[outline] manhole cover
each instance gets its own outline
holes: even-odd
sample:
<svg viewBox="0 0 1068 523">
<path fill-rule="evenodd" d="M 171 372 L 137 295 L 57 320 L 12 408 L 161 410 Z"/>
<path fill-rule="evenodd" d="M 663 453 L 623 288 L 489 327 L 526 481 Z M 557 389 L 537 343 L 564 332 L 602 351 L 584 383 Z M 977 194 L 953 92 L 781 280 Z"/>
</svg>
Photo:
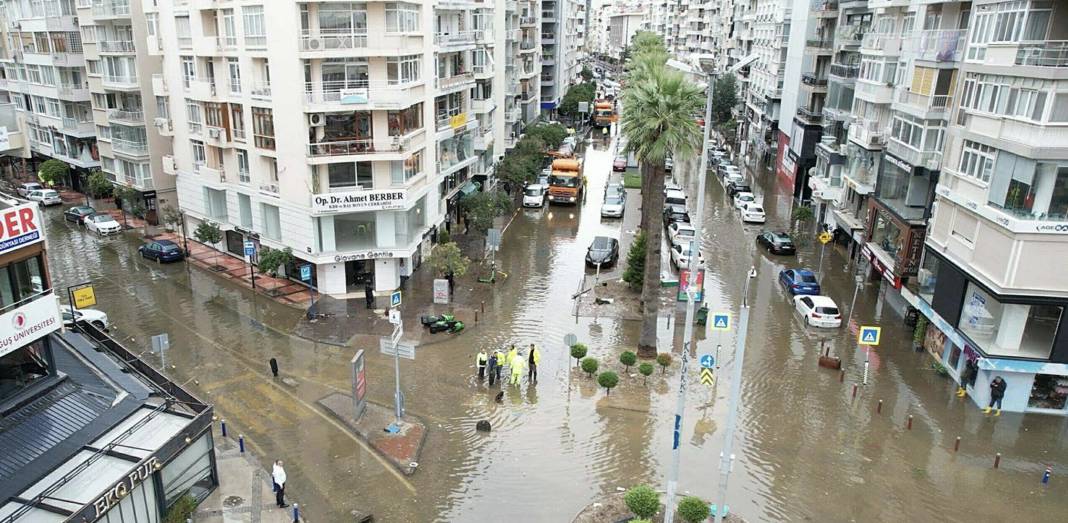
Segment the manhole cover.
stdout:
<svg viewBox="0 0 1068 523">
<path fill-rule="evenodd" d="M 224 507 L 231 508 L 239 506 L 244 504 L 244 498 L 237 496 L 229 496 L 224 499 L 223 502 Z"/>
</svg>

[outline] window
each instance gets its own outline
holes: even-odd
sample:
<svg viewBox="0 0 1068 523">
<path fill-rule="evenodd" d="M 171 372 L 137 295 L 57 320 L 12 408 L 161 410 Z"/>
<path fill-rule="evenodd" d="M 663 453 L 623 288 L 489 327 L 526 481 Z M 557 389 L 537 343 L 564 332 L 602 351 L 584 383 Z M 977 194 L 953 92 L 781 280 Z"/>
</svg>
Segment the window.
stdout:
<svg viewBox="0 0 1068 523">
<path fill-rule="evenodd" d="M 958 328 L 986 353 L 992 355 L 1043 358 L 1049 357 L 1062 312 L 1062 307 L 1049 305 L 1006 303 L 1000 301 L 974 283 L 969 282 L 962 307 Z"/>
<path fill-rule="evenodd" d="M 1057 122 L 1059 123 L 1068 122 L 1068 92 L 1059 92 L 1054 95 L 1053 105 L 1050 117 L 1050 122 Z"/>
<path fill-rule="evenodd" d="M 190 56 L 182 56 L 181 59 L 183 79 L 183 87 L 187 90 L 190 86 L 191 82 L 196 79 L 196 67 L 194 58 Z"/>
<path fill-rule="evenodd" d="M 232 58 L 227 58 L 227 63 L 229 79 L 230 91 L 233 94 L 241 94 L 241 83 L 240 66 L 237 58 L 230 57 Z"/>
<path fill-rule="evenodd" d="M 413 33 L 419 31 L 419 22 L 420 18 L 419 5 L 400 2 L 388 2 L 385 7 L 386 17 L 386 33 Z"/>
<path fill-rule="evenodd" d="M 27 64 L 25 68 L 26 72 L 27 81 L 33 83 L 38 84 L 42 83 L 41 78 L 40 69 L 38 65 Z"/>
<path fill-rule="evenodd" d="M 245 33 L 245 45 L 252 47 L 265 47 L 267 42 L 263 6 L 244 6 L 242 8 L 244 35 Z"/>
<path fill-rule="evenodd" d="M 111 138 L 111 128 L 107 126 L 102 126 L 98 125 L 96 126 L 97 132 L 97 137 L 102 140 L 109 141 Z"/>
<path fill-rule="evenodd" d="M 224 113 L 225 109 L 223 103 L 213 102 L 204 102 L 205 122 L 207 126 L 212 127 L 220 128 L 224 127 Z"/>
<path fill-rule="evenodd" d="M 172 506 L 180 497 L 188 495 L 198 501 L 203 500 L 211 491 L 215 485 L 212 462 L 212 437 L 210 433 L 205 433 L 164 466 L 160 474 L 160 479 L 164 490 L 165 507 Z"/>
<path fill-rule="evenodd" d="M 0 357 L 0 401 L 4 401 L 17 395 L 29 386 L 52 373 L 46 338 L 42 338 Z M 1 277 L 3 269 L 0 269 Z"/>
<path fill-rule="evenodd" d="M 965 139 L 962 151 L 959 167 L 959 173 L 964 176 L 975 178 L 983 182 L 989 182 L 993 168 L 996 155 L 996 150 L 983 144 Z"/>
<path fill-rule="evenodd" d="M 50 288 L 45 286 L 44 274 L 41 257 L 39 255 L 0 267 L 0 307 L 6 307 L 18 302 L 28 299 Z"/>
<path fill-rule="evenodd" d="M 245 142 L 245 126 L 243 118 L 243 106 L 239 104 L 230 104 L 232 135 L 234 140 Z"/>
<path fill-rule="evenodd" d="M 237 34 L 234 10 L 232 9 L 223 9 L 222 12 L 221 32 L 223 33 L 225 46 L 233 47 L 237 45 Z"/>
<path fill-rule="evenodd" d="M 278 241 L 282 240 L 281 238 L 279 207 L 261 202 L 261 207 L 263 227 L 262 233 L 266 238 Z"/>
<path fill-rule="evenodd" d="M 189 16 L 183 16 L 181 17 L 175 17 L 175 21 L 178 44 L 181 47 L 192 47 L 192 38 L 190 20 Z"/>
<path fill-rule="evenodd" d="M 237 197 L 239 210 L 239 224 L 243 227 L 251 229 L 253 227 L 251 199 L 249 195 L 238 193 Z"/>
<path fill-rule="evenodd" d="M 373 189 L 372 167 L 370 162 L 358 162 L 356 163 L 350 163 L 328 164 L 328 186 L 331 190 L 338 189 Z"/>
<path fill-rule="evenodd" d="M 201 112 L 200 104 L 192 101 L 187 101 L 187 114 L 189 129 L 190 133 L 198 134 L 202 132 L 202 124 L 203 122 Z"/>
<path fill-rule="evenodd" d="M 159 20 L 158 13 L 145 13 L 146 21 L 146 31 L 148 35 L 153 37 L 157 36 L 158 32 L 158 26 Z"/>
<path fill-rule="evenodd" d="M 406 183 L 414 177 L 422 173 L 422 161 L 423 151 L 420 150 L 412 155 L 409 159 L 401 161 L 395 161 L 391 162 L 391 182 L 395 185 L 402 185 Z"/>
<path fill-rule="evenodd" d="M 1051 1 L 1038 1 L 1015 0 L 1004 2 L 977 6 L 972 29 L 969 38 L 967 59 L 980 61 L 985 58 L 987 43 L 1014 43 L 1024 41 L 1042 41 L 1047 39 L 1051 17 Z"/>
<path fill-rule="evenodd" d="M 423 103 L 418 103 L 408 108 L 398 111 L 388 111 L 387 114 L 389 136 L 403 136 L 422 128 Z"/>
<path fill-rule="evenodd" d="M 318 15 L 320 32 L 324 35 L 339 36 L 349 36 L 356 35 L 367 36 L 367 14 L 362 4 L 352 3 L 341 3 L 335 4 L 324 3 L 319 4 Z"/>
<path fill-rule="evenodd" d="M 420 77 L 421 60 L 419 55 L 409 55 L 398 57 L 391 57 L 387 58 L 387 79 L 390 84 L 401 84 L 419 81 Z"/>
<path fill-rule="evenodd" d="M 199 172 L 202 166 L 206 164 L 206 151 L 204 143 L 198 140 L 191 140 L 192 156 L 195 172 Z"/>
<path fill-rule="evenodd" d="M 169 104 L 168 97 L 162 96 L 156 96 L 156 104 L 157 116 L 161 118 L 170 118 L 169 109 Z"/>
<path fill-rule="evenodd" d="M 238 171 L 240 183 L 250 183 L 250 176 L 248 152 L 244 150 L 237 150 L 236 156 L 237 156 Z"/>
<path fill-rule="evenodd" d="M 253 107 L 252 112 L 254 132 L 254 139 L 256 147 L 273 150 L 275 149 L 275 144 L 273 120 L 273 112 L 270 108 Z"/>
</svg>

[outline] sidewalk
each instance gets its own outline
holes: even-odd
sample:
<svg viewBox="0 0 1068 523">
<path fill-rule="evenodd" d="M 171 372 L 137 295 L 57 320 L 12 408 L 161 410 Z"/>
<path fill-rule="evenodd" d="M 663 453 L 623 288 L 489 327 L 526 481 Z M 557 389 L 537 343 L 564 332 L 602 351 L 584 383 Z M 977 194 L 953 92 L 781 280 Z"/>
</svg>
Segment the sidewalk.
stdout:
<svg viewBox="0 0 1068 523">
<path fill-rule="evenodd" d="M 241 453 L 233 439 L 216 435 L 216 460 L 219 477 L 219 486 L 198 507 L 192 520 L 196 522 L 221 523 L 242 522 L 289 523 L 293 522 L 293 508 L 281 509 L 275 505 L 269 472 L 260 465 L 250 452 Z M 287 499 L 290 504 L 295 500 Z"/>
</svg>

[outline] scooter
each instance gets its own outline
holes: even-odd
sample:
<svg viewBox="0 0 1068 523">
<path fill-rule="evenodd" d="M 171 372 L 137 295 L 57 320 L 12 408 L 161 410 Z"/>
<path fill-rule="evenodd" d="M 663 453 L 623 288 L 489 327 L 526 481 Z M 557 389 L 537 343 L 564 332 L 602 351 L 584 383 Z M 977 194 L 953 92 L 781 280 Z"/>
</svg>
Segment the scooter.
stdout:
<svg viewBox="0 0 1068 523">
<path fill-rule="evenodd" d="M 451 318 L 447 320 L 443 319 L 431 324 L 428 326 L 431 333 L 445 332 L 458 333 L 462 331 L 465 327 L 463 322 L 455 319 L 448 315 Z"/>
<path fill-rule="evenodd" d="M 451 314 L 446 313 L 441 315 L 424 315 L 420 316 L 420 320 L 421 324 L 425 327 L 429 327 L 438 322 L 443 321 L 455 321 L 455 317 Z"/>
</svg>

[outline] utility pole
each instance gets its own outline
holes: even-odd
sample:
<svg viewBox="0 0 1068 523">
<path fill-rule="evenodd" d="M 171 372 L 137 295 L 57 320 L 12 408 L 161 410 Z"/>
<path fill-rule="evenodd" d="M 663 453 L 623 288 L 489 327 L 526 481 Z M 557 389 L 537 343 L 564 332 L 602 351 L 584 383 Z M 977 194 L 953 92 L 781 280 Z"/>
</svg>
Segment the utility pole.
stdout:
<svg viewBox="0 0 1068 523">
<path fill-rule="evenodd" d="M 715 77 L 714 73 L 709 73 L 705 75 L 708 82 L 706 105 L 704 132 L 699 152 L 700 159 L 698 163 L 698 190 L 696 211 L 691 224 L 694 229 L 694 234 L 690 242 L 689 251 L 690 255 L 688 267 L 686 316 L 684 330 L 684 344 L 680 366 L 680 380 L 674 424 L 672 463 L 668 479 L 665 523 L 672 523 L 675 509 L 674 502 L 680 464 L 680 454 L 681 428 L 686 396 L 687 362 L 694 343 L 694 323 L 697 273 L 700 256 L 699 242 L 701 237 L 705 199 L 707 172 L 708 145 L 712 123 L 712 105 Z"/>
<path fill-rule="evenodd" d="M 729 411 L 720 466 L 720 483 L 716 506 L 715 523 L 722 523 L 725 513 L 728 480 L 733 459 L 733 438 L 736 428 L 740 403 L 742 374 L 749 316 L 748 292 L 751 281 L 756 277 L 756 270 L 754 265 L 750 270 L 745 281 L 742 298 L 742 302 L 738 327 L 736 353 L 733 364 L 731 387 L 729 401 Z"/>
</svg>

